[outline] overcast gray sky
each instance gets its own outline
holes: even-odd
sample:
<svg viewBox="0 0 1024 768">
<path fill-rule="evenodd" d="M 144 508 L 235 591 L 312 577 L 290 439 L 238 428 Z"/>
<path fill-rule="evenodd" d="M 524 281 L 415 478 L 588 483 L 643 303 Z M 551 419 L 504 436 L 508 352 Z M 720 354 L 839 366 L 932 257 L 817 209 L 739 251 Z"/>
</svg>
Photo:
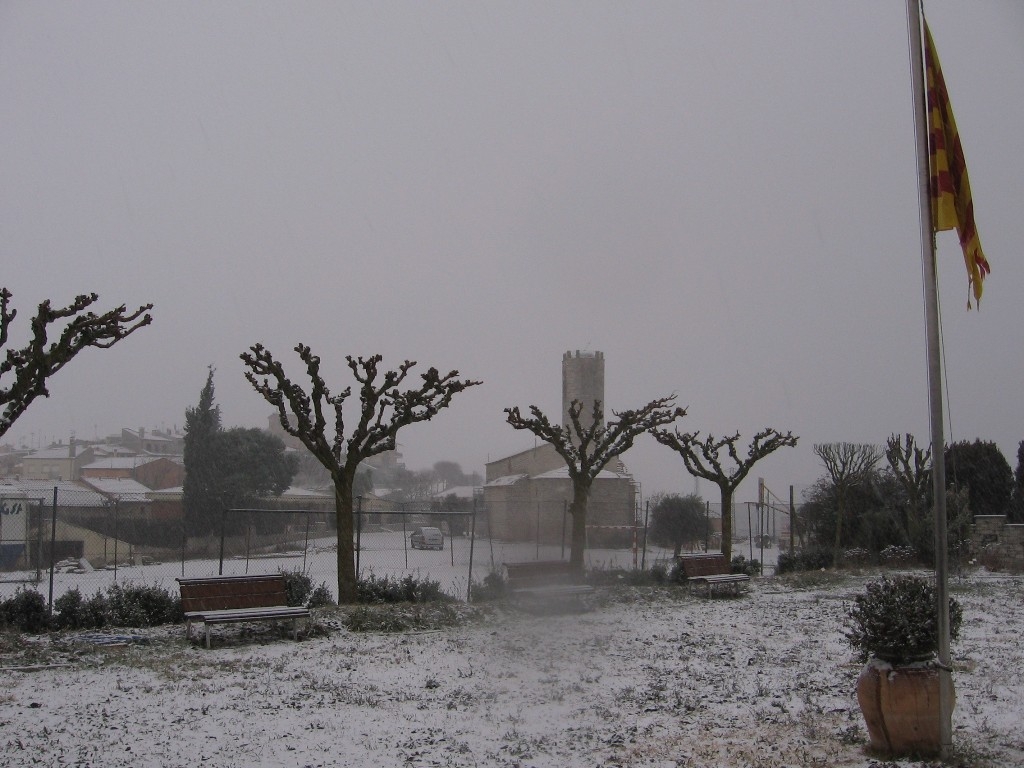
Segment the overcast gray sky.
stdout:
<svg viewBox="0 0 1024 768">
<path fill-rule="evenodd" d="M 470 470 L 534 443 L 504 423 L 503 407 L 532 404 L 559 413 L 561 354 L 578 348 L 605 352 L 607 406 L 622 410 L 674 392 L 689 412 L 681 428 L 749 436 L 766 425 L 801 436 L 799 445 L 763 461 L 756 471 L 777 494 L 822 475 L 811 446 L 828 441 L 876 442 L 907 430 L 928 442 L 925 342 L 906 15 L 903 0 L 621 2 L 6 2 L 0 5 L 0 282 L 14 293 L 20 340 L 37 303 L 96 290 L 103 307 L 154 302 L 154 324 L 109 351 L 87 351 L 53 380 L 51 399 L 36 401 L 5 438 L 14 443 L 104 435 L 127 427 L 181 426 L 212 365 L 225 425 L 264 426 L 270 410 L 244 379 L 239 353 L 261 341 L 298 375 L 297 342 L 317 351 L 335 391 L 349 383 L 343 356 L 382 353 L 392 365 L 408 358 L 484 381 L 431 423 L 411 427 L 401 435 L 407 465 L 418 470 L 446 458 Z M 955 233 L 938 238 L 951 440 L 994 439 L 1014 467 L 1022 425 L 1024 282 L 1024 5 L 1016 0 L 925 2 L 966 153 L 981 240 L 992 267 L 980 311 L 966 312 L 967 280 Z M 625 458 L 646 492 L 694 490 L 676 454 L 645 437 Z"/>
</svg>

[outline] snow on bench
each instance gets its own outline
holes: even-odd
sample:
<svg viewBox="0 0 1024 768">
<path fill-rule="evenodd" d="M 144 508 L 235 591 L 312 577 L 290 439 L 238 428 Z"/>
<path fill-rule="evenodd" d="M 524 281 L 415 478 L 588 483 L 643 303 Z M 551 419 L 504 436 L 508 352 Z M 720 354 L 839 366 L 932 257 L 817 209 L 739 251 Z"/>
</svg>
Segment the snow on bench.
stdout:
<svg viewBox="0 0 1024 768">
<path fill-rule="evenodd" d="M 177 578 L 181 592 L 182 604 L 186 620 L 186 637 L 191 640 L 191 627 L 193 622 L 203 622 L 205 630 L 205 646 L 210 649 L 210 624 L 264 621 L 291 620 L 293 637 L 297 640 L 297 619 L 309 617 L 310 613 L 307 608 L 287 606 L 284 574 L 273 574 L 234 576 L 218 576 L 199 578 Z"/>
<path fill-rule="evenodd" d="M 741 584 L 749 582 L 749 575 L 732 573 L 724 555 L 720 553 L 704 553 L 680 555 L 678 560 L 691 590 L 694 584 L 703 584 L 706 588 L 706 596 L 710 597 L 714 588 L 721 587 L 728 587 L 738 596 Z"/>
</svg>

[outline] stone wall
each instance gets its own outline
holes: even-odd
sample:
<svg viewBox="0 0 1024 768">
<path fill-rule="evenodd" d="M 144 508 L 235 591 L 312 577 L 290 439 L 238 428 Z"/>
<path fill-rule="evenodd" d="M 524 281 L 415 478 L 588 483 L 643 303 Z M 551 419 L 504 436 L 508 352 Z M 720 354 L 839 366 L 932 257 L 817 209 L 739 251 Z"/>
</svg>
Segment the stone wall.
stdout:
<svg viewBox="0 0 1024 768">
<path fill-rule="evenodd" d="M 971 532 L 972 548 L 981 563 L 995 570 L 1004 570 L 1016 572 L 1024 572 L 1024 524 L 1008 524 L 1006 515 L 993 515 L 991 516 L 975 516 Z"/>
</svg>

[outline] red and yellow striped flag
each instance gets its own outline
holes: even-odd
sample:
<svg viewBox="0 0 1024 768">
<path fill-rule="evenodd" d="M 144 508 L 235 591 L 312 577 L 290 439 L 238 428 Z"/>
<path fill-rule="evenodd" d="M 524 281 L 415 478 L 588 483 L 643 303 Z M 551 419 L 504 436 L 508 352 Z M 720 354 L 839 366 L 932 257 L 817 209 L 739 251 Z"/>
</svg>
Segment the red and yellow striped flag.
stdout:
<svg viewBox="0 0 1024 768">
<path fill-rule="evenodd" d="M 958 233 L 968 274 L 969 286 L 980 307 L 984 279 L 991 269 L 983 253 L 975 223 L 972 196 L 963 152 L 953 116 L 947 91 L 930 31 L 925 22 L 925 55 L 929 135 L 932 229 L 937 232 L 956 228 Z M 972 306 L 968 296 L 968 307 Z"/>
</svg>

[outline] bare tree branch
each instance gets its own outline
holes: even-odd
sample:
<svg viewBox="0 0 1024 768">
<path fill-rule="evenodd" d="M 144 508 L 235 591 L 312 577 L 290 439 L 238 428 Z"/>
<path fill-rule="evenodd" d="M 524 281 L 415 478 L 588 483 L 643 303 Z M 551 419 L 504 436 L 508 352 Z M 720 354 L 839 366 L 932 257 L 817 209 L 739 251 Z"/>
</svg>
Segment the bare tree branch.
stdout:
<svg viewBox="0 0 1024 768">
<path fill-rule="evenodd" d="M 283 429 L 302 443 L 330 473 L 335 486 L 338 545 L 339 601 L 354 600 L 356 580 L 352 537 L 353 491 L 358 466 L 365 458 L 396 448 L 398 431 L 409 424 L 430 420 L 449 405 L 454 395 L 482 382 L 460 379 L 456 369 L 443 376 L 433 367 L 421 375 L 420 386 L 404 390 L 399 389 L 416 363 L 407 360 L 396 370 L 380 371 L 381 355 L 345 359 L 358 385 L 358 419 L 350 434 L 346 434 L 345 406 L 353 392 L 349 386 L 336 395 L 332 395 L 320 372 L 320 360 L 307 346 L 300 344 L 294 348 L 305 365 L 310 384 L 309 393 L 288 378 L 283 367 L 262 344 L 256 344 L 240 356 L 247 367 L 246 378 L 257 392 L 276 409 Z M 333 411 L 333 436 L 328 435 L 326 411 Z"/>
<path fill-rule="evenodd" d="M 570 506 L 573 522 L 572 540 L 570 561 L 575 569 L 583 570 L 583 552 L 586 540 L 586 517 L 591 486 L 598 475 L 611 460 L 628 450 L 638 436 L 659 426 L 667 425 L 686 414 L 685 408 L 673 407 L 675 395 L 656 399 L 639 409 L 613 412 L 614 420 L 604 426 L 602 405 L 598 400 L 594 403 L 590 421 L 580 420 L 584 404 L 574 399 L 568 409 L 570 424 L 566 426 L 554 424 L 537 406 L 530 405 L 530 417 L 524 417 L 518 407 L 505 408 L 507 422 L 516 430 L 527 430 L 543 441 L 549 443 L 566 463 L 569 476 L 573 484 L 573 500 Z"/>
<path fill-rule="evenodd" d="M 87 310 L 98 300 L 98 294 L 82 294 L 67 306 L 54 309 L 49 300 L 42 302 L 30 324 L 32 338 L 24 347 L 7 350 L 0 364 L 0 402 L 4 407 L 0 420 L 0 436 L 6 433 L 37 396 L 48 397 L 47 380 L 59 371 L 86 347 L 106 349 L 152 322 L 152 304 L 147 304 L 130 313 L 124 305 L 99 315 Z M 9 330 L 17 314 L 10 306 L 11 293 L 3 287 L 0 291 L 0 348 L 6 347 L 9 337 Z M 65 321 L 57 341 L 49 341 L 49 333 Z M 14 380 L 5 385 L 4 376 L 14 373 Z"/>
<path fill-rule="evenodd" d="M 847 501 L 850 490 L 864 482 L 868 478 L 883 455 L 876 445 L 868 444 L 858 444 L 846 442 L 815 444 L 813 448 L 814 453 L 820 458 L 834 485 L 837 496 L 836 525 L 834 547 L 834 557 L 839 561 L 841 548 L 842 527 L 847 511 Z"/>
<path fill-rule="evenodd" d="M 745 457 L 741 457 L 737 447 L 740 436 L 739 432 L 719 439 L 710 434 L 702 441 L 697 431 L 687 433 L 657 429 L 651 431 L 656 440 L 679 454 L 688 473 L 715 483 L 720 489 L 722 512 L 722 551 L 727 560 L 731 560 L 732 528 L 731 510 L 733 493 L 756 463 L 780 448 L 795 446 L 799 438 L 790 432 L 783 434 L 772 428 L 766 428 L 755 435 L 748 448 Z"/>
</svg>

